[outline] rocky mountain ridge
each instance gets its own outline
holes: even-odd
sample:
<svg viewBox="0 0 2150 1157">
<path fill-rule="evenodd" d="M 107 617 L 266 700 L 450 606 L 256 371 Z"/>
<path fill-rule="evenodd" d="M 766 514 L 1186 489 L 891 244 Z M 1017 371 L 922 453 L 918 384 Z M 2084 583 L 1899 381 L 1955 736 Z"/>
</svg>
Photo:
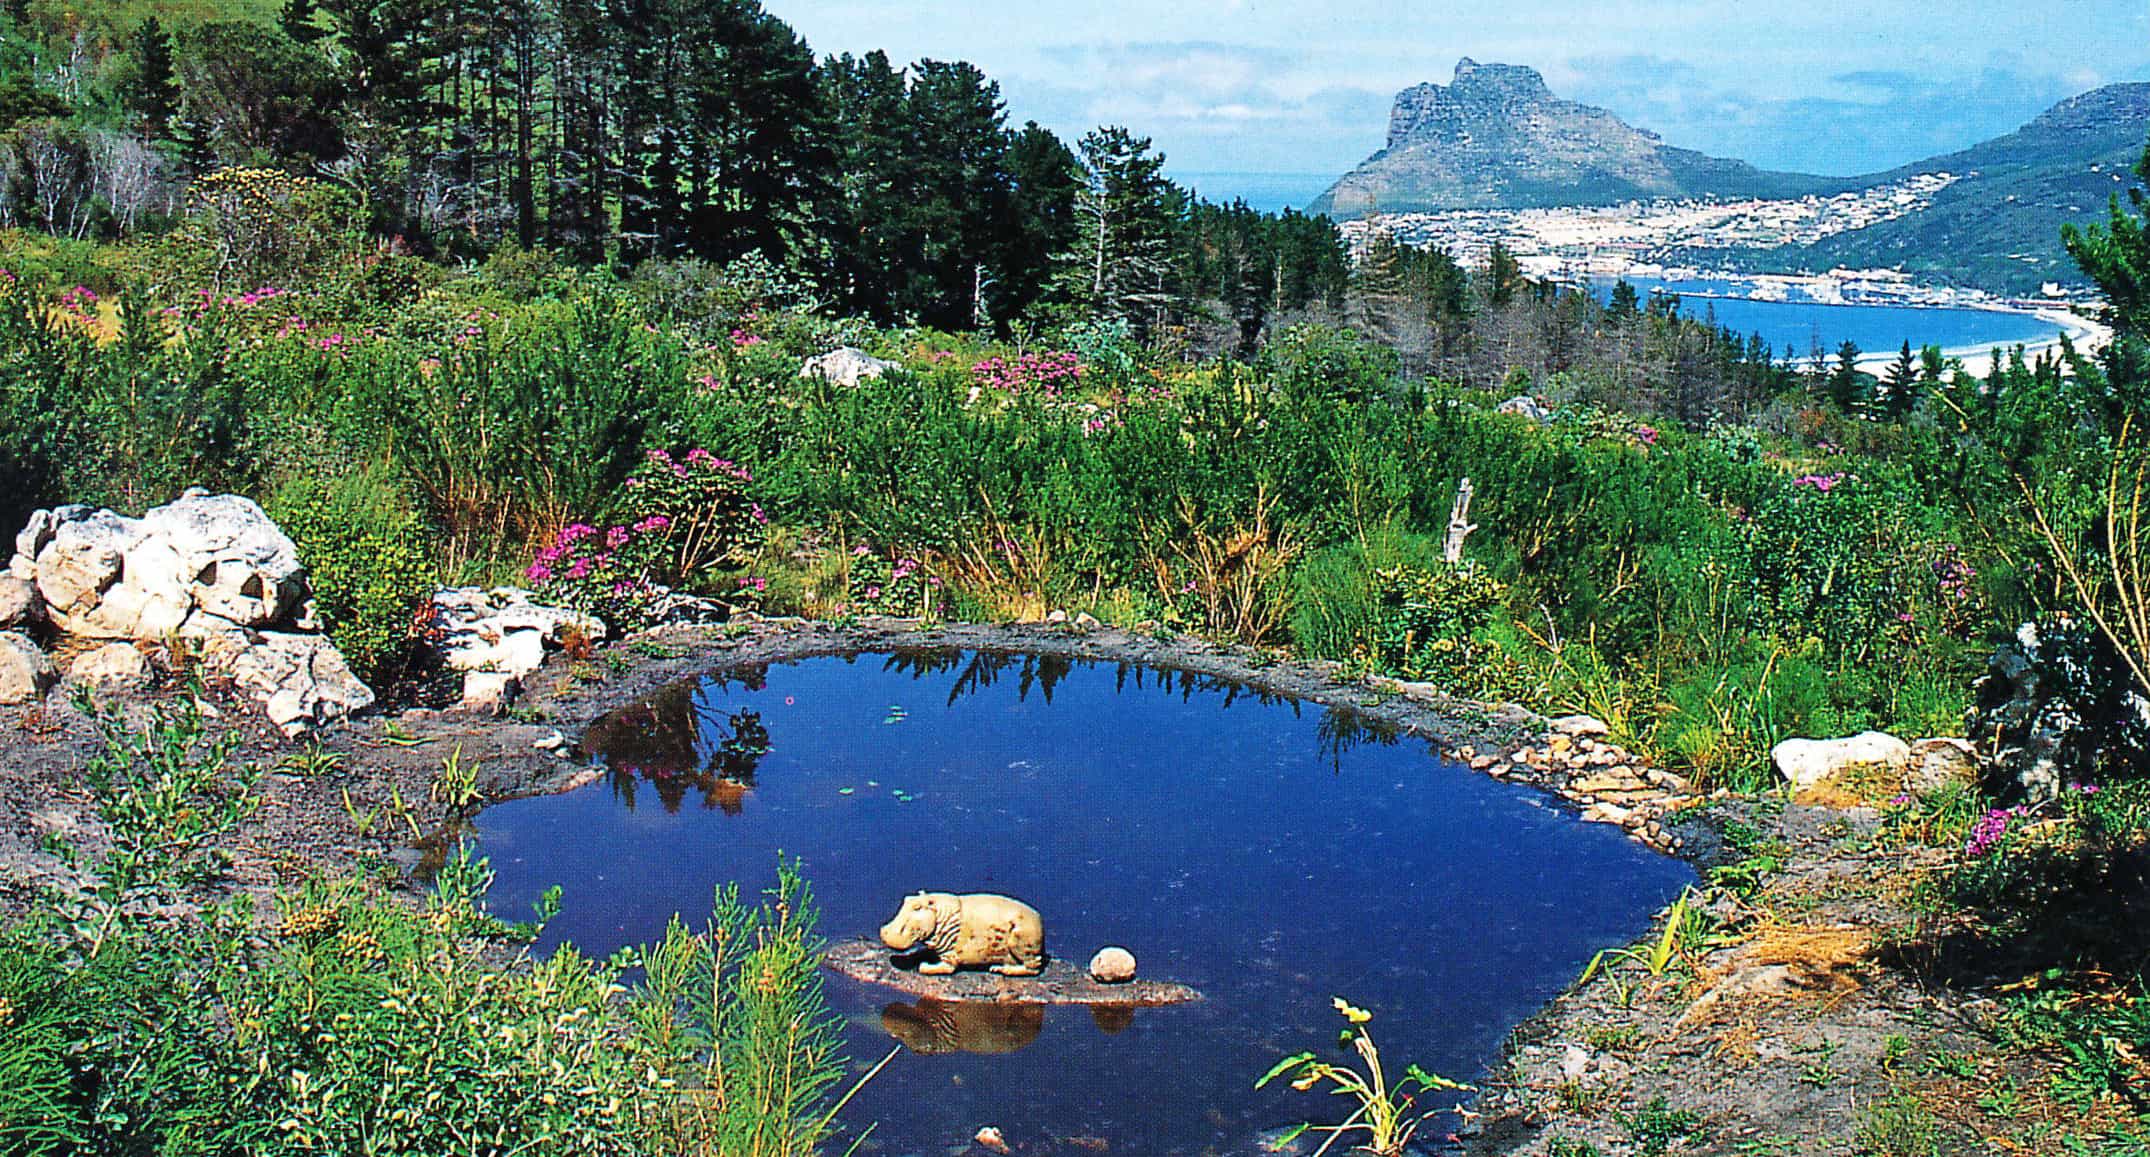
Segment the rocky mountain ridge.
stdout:
<svg viewBox="0 0 2150 1157">
<path fill-rule="evenodd" d="M 1343 217 L 1456 209 L 1547 207 L 1681 197 L 1786 197 L 1827 190 L 1841 183 L 1825 178 L 1765 171 L 1748 164 L 1666 145 L 1657 134 L 1630 126 L 1606 110 L 1557 97 L 1534 68 L 1482 63 L 1466 58 L 1459 62 L 1450 85 L 1426 83 L 1400 92 L 1392 109 L 1387 146 L 1345 177 L 1312 206 L 1312 211 Z"/>
<path fill-rule="evenodd" d="M 1535 69 L 1465 59 L 1449 85 L 1423 84 L 1402 91 L 1392 108 L 1387 145 L 1338 182 L 1309 209 L 1341 219 L 1496 209 L 1578 208 L 1660 200 L 1784 200 L 1876 190 L 1944 172 L 1949 178 L 1927 205 L 1813 242 L 1784 237 L 1742 248 L 1663 254 L 1666 259 L 1752 272 L 1816 273 L 1839 267 L 1900 269 L 1928 281 L 2028 296 L 2053 283 L 2071 284 L 2078 278 L 2059 237 L 2062 223 L 2098 220 L 2109 197 L 2128 188 L 2150 132 L 2150 83 L 2116 84 L 2066 99 L 2012 133 L 1959 151 L 1868 176 L 1835 178 L 1776 172 L 1667 145 L 1653 132 L 1628 125 L 1610 111 L 1558 98 Z"/>
</svg>

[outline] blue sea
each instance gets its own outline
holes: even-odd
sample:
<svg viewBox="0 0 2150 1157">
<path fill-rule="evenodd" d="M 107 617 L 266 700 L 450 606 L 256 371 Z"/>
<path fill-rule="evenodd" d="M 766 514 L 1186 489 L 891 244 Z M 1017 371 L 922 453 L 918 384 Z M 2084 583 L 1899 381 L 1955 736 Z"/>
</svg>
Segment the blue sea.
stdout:
<svg viewBox="0 0 2150 1157">
<path fill-rule="evenodd" d="M 1908 341 L 1915 350 L 1931 343 L 1949 351 L 2003 347 L 2049 341 L 2061 331 L 2055 326 L 2026 313 L 1966 308 L 1935 308 L 1886 305 L 1832 305 L 1803 301 L 1762 301 L 1707 295 L 1740 293 L 1737 284 L 1711 281 L 1663 282 L 1635 277 L 1629 281 L 1644 295 L 1659 291 L 1682 293 L 1682 313 L 1697 318 L 1713 315 L 1717 323 L 1743 335 L 1761 334 L 1780 359 L 1789 354 L 1795 362 L 1804 363 L 1817 345 L 1832 359 L 1840 343 L 1849 339 L 1867 354 L 1891 353 Z M 1611 288 L 1607 284 L 1595 287 L 1602 298 Z"/>
<path fill-rule="evenodd" d="M 1277 214 L 1288 208 L 1302 211 L 1338 180 L 1336 173 L 1264 173 L 1207 171 L 1168 174 L 1178 183 L 1190 189 L 1199 197 L 1220 204 L 1242 199 L 1253 209 Z"/>
</svg>

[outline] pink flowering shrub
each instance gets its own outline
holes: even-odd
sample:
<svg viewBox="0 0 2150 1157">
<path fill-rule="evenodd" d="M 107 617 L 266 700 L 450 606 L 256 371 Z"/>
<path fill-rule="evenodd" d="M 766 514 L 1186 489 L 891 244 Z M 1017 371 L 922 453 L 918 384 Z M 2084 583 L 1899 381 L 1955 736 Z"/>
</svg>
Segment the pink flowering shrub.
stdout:
<svg viewBox="0 0 2150 1157">
<path fill-rule="evenodd" d="M 863 544 L 852 547 L 849 563 L 849 594 L 845 610 L 849 613 L 900 616 L 919 616 L 928 612 L 941 584 L 940 578 L 928 574 L 921 560 L 907 555 L 891 557 Z"/>
<path fill-rule="evenodd" d="M 2030 809 L 2021 805 L 2004 809 L 1990 809 L 1974 823 L 1963 853 L 1973 859 L 1985 857 L 2002 845 L 2014 824 L 2030 815 Z"/>
<path fill-rule="evenodd" d="M 580 521 L 563 528 L 535 557 L 524 576 L 535 586 L 624 629 L 645 624 L 656 601 L 676 587 L 701 587 L 732 600 L 759 593 L 750 580 L 733 589 L 711 580 L 711 572 L 727 561 L 741 561 L 767 521 L 766 512 L 745 493 L 754 476 L 746 467 L 698 448 L 676 457 L 664 450 L 651 450 L 627 481 L 614 521 L 606 528 Z"/>
<path fill-rule="evenodd" d="M 1080 385 L 1084 370 L 1081 359 L 1074 353 L 1061 351 L 1021 355 L 1013 359 L 991 356 L 974 363 L 971 372 L 975 384 L 985 388 L 1015 394 L 1037 392 L 1053 398 Z"/>
</svg>

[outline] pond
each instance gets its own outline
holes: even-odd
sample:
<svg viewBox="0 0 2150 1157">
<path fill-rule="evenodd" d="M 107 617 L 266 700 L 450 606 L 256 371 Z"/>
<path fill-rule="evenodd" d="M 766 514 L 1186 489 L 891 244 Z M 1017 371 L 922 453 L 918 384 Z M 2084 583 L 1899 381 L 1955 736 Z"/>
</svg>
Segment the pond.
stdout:
<svg viewBox="0 0 2150 1157">
<path fill-rule="evenodd" d="M 982 1126 L 999 1127 L 1016 1153 L 1251 1153 L 1263 1131 L 1333 1112 L 1340 1100 L 1251 1087 L 1279 1056 L 1337 1040 L 1336 995 L 1374 1012 L 1373 1033 L 1396 1072 L 1408 1061 L 1466 1080 L 1497 1059 L 1504 1034 L 1572 982 L 1596 950 L 1635 939 L 1693 877 L 1687 865 L 1650 853 L 1610 826 L 1584 824 L 1539 792 L 1474 773 L 1352 716 L 1177 672 L 1041 656 L 920 652 L 816 659 L 703 677 L 623 708 L 592 726 L 582 745 L 607 775 L 574 793 L 495 805 L 479 817 L 478 844 L 497 870 L 495 910 L 521 913 L 551 884 L 563 885 L 565 908 L 541 948 L 568 940 L 595 955 L 658 938 L 672 913 L 705 914 L 714 884 L 737 879 L 748 892 L 771 883 L 779 853 L 802 858 L 831 940 L 872 935 L 912 890 L 991 891 L 1018 896 L 1043 912 L 1048 952 L 1082 962 L 1107 943 L 1131 948 L 1145 977 L 1195 985 L 1203 1002 L 1146 1010 L 934 1007 L 831 975 L 829 998 L 850 1021 L 853 1058 L 878 1059 L 894 1037 L 912 1045 L 844 1111 L 850 1128 L 876 1123 L 865 1151 L 896 1155 L 959 1152 Z"/>
</svg>

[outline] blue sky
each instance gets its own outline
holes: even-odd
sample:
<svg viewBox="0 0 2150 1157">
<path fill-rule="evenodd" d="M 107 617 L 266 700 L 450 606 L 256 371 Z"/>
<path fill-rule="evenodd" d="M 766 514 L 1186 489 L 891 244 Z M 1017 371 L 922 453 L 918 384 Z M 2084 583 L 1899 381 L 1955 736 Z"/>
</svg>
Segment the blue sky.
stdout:
<svg viewBox="0 0 2150 1157">
<path fill-rule="evenodd" d="M 1381 145 L 1393 93 L 1420 81 L 1447 82 L 1459 57 L 1532 65 L 1565 97 L 1603 106 L 1675 144 L 1783 169 L 1843 175 L 1884 169 L 2007 132 L 2063 97 L 2119 80 L 2150 80 L 2150 0 L 1729 0 L 1426 2 L 1419 0 L 1105 0 L 1093 3 L 951 0 L 764 0 L 824 54 L 885 49 L 899 63 L 926 57 L 969 60 L 1000 81 L 1014 122 L 1033 118 L 1069 137 L 1099 123 L 1121 123 L 1153 137 L 1178 171 L 1343 172 Z"/>
</svg>

